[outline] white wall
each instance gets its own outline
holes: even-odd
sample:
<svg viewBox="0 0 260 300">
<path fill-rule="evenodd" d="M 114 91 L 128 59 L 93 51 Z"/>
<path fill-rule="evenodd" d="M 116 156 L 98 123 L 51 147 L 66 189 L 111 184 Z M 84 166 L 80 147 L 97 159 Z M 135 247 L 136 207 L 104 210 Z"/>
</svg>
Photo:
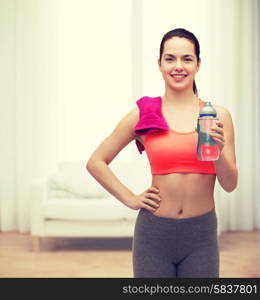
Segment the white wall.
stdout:
<svg viewBox="0 0 260 300">
<path fill-rule="evenodd" d="M 16 209 L 15 196 L 15 151 L 14 146 L 15 128 L 14 124 L 15 98 L 15 66 L 16 68 L 15 59 L 15 1 L 1 0 L 0 3 L 0 39 L 1 43 L 0 52 L 0 114 L 0 128 L 1 148 L 0 163 L 1 167 L 0 176 L 0 227 L 4 230 L 13 227 L 15 228 L 17 224 L 15 216 Z M 10 202 L 8 206 L 2 204 L 5 202 Z"/>
<path fill-rule="evenodd" d="M 0 213 L 1 230 L 11 230 L 17 228 L 22 231 L 29 230 L 29 204 L 30 194 L 29 183 L 33 177 L 46 176 L 55 171 L 58 162 L 64 160 L 87 160 L 99 142 L 109 134 L 119 121 L 134 105 L 132 97 L 132 61 L 131 0 L 90 1 L 76 0 L 0 0 L 1 42 L 1 106 L 1 139 L 4 143 L 1 156 L 2 168 L 1 176 Z M 119 155 L 119 159 L 130 160 L 134 144 Z"/>
<path fill-rule="evenodd" d="M 76 1 L 64 0 L 64 44 L 63 48 L 64 60 L 64 101 L 63 105 L 65 126 L 64 131 L 64 159 L 87 159 L 89 155 L 105 136 L 109 134 L 123 116 L 133 107 L 132 90 L 132 61 L 131 0 L 93 1 L 76 0 Z M 127 148 L 122 154 L 126 159 L 130 152 Z"/>
</svg>

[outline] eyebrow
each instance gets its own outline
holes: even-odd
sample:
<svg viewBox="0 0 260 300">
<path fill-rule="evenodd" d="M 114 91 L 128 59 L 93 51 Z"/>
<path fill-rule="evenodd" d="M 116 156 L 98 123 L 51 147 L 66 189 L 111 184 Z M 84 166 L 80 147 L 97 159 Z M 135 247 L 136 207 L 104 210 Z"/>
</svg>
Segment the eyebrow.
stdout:
<svg viewBox="0 0 260 300">
<path fill-rule="evenodd" d="M 183 57 L 193 57 L 195 56 L 190 54 L 187 54 L 183 55 Z M 163 56 L 167 56 L 174 57 L 176 56 L 172 54 L 167 54 L 167 53 Z"/>
</svg>

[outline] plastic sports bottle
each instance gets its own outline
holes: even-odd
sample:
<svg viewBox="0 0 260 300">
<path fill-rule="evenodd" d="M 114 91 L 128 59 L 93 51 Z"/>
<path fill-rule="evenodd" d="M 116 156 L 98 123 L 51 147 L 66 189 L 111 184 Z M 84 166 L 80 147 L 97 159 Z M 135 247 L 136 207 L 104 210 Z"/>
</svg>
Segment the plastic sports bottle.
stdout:
<svg viewBox="0 0 260 300">
<path fill-rule="evenodd" d="M 218 160 L 220 153 L 219 147 L 217 143 L 216 143 L 208 133 L 213 132 L 210 127 L 216 127 L 216 120 L 218 120 L 216 111 L 212 105 L 211 106 L 211 102 L 206 102 L 202 108 L 200 109 L 199 116 L 197 122 L 198 141 L 197 146 L 197 159 L 203 161 L 214 161 Z"/>
</svg>

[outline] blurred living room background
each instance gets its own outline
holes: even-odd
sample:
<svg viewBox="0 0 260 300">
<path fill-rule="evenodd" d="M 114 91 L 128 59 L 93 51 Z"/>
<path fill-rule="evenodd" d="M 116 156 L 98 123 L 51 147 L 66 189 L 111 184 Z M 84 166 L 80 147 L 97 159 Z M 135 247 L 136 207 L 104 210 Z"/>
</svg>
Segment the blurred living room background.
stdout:
<svg viewBox="0 0 260 300">
<path fill-rule="evenodd" d="M 259 86 L 260 56 L 260 0 L 72 0 L 0 0 L 0 46 L 1 117 L 0 136 L 1 140 L 0 233 L 0 277 L 132 277 L 131 256 L 131 240 L 136 211 L 131 211 L 101 188 L 87 173 L 85 166 L 90 155 L 101 141 L 112 131 L 122 117 L 135 106 L 136 100 L 143 96 L 160 96 L 164 90 L 164 83 L 157 65 L 160 42 L 164 34 L 172 29 L 182 27 L 193 32 L 198 38 L 201 48 L 201 66 L 196 78 L 199 98 L 226 107 L 231 113 L 235 129 L 236 156 L 239 173 L 239 181 L 236 190 L 231 193 L 225 192 L 216 181 L 215 197 L 218 218 L 221 264 L 221 277 L 260 277 L 260 245 L 259 241 L 260 225 L 260 137 L 260 90 Z M 140 194 L 150 183 L 149 169 L 146 154 L 139 155 L 133 140 L 110 165 L 121 181 Z"/>
</svg>

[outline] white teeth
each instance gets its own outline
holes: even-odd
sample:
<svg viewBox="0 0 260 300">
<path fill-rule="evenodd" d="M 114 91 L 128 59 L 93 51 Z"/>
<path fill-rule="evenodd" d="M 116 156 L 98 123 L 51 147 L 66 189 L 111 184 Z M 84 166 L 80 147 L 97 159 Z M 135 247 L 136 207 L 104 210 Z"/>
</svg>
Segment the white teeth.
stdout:
<svg viewBox="0 0 260 300">
<path fill-rule="evenodd" d="M 170 75 L 173 77 L 185 77 L 185 75 Z"/>
</svg>

